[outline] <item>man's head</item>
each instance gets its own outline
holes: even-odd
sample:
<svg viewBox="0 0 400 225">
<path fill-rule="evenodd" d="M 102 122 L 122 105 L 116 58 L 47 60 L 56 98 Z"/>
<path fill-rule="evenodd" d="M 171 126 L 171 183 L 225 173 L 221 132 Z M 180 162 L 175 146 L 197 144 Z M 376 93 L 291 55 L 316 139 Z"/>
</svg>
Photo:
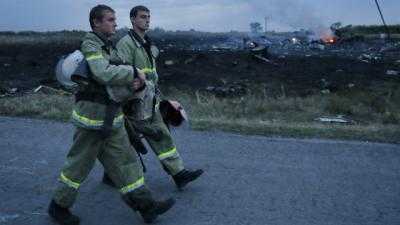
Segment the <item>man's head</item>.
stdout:
<svg viewBox="0 0 400 225">
<path fill-rule="evenodd" d="M 138 30 L 144 32 L 148 30 L 150 25 L 150 11 L 147 7 L 140 5 L 132 8 L 130 12 L 130 17 L 132 24 L 133 28 Z"/>
<path fill-rule="evenodd" d="M 115 34 L 117 24 L 116 23 L 115 11 L 110 7 L 105 5 L 98 5 L 91 9 L 89 17 L 89 20 L 92 30 L 96 32 L 99 32 L 107 36 L 111 36 L 111 35 Z"/>
</svg>

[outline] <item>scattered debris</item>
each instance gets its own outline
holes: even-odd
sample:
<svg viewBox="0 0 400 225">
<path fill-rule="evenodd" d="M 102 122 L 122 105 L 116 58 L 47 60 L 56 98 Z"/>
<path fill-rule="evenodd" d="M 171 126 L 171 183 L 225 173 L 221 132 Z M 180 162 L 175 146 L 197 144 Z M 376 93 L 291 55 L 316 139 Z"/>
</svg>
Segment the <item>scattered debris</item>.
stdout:
<svg viewBox="0 0 400 225">
<path fill-rule="evenodd" d="M 212 45 L 212 47 L 211 51 L 217 51 L 215 52 L 223 51 L 227 51 L 235 49 L 231 47 L 223 44 L 219 45 Z"/>
<path fill-rule="evenodd" d="M 259 55 L 253 55 L 255 58 L 267 63 L 277 66 L 278 64 L 266 58 Z"/>
<path fill-rule="evenodd" d="M 252 84 L 261 85 L 268 83 L 268 94 L 274 97 L 280 95 L 279 84 L 284 82 L 288 96 L 305 96 L 320 93 L 327 94 L 354 87 L 350 82 L 355 83 L 358 89 L 381 79 L 387 79 L 386 71 L 393 79 L 400 71 L 400 58 L 398 52 L 392 50 L 400 47 L 400 45 L 370 38 L 364 41 L 345 42 L 339 40 L 331 45 L 332 35 L 324 36 L 304 30 L 296 33 L 292 32 L 279 33 L 271 32 L 254 36 L 248 36 L 243 33 L 231 33 L 220 35 L 209 34 L 198 36 L 194 33 L 183 34 L 182 39 L 160 36 L 157 43 L 164 54 L 160 55 L 160 80 L 164 85 L 177 84 L 196 89 L 206 89 L 211 92 L 236 95 L 240 90 L 241 85 L 220 84 L 217 79 L 224 78 L 231 82 L 238 79 L 250 78 L 247 90 L 253 91 Z M 3 51 L 11 56 L 0 56 L 0 69 L 3 75 L 3 80 L 7 81 L 5 88 L 18 87 L 17 95 L 41 85 L 58 88 L 51 77 L 53 55 L 59 55 L 58 52 L 65 51 L 64 46 L 54 46 L 58 48 L 45 53 L 39 53 L 44 56 L 37 59 L 37 52 L 15 50 L 15 54 L 10 51 Z M 21 56 L 15 55 L 20 52 L 28 55 L 23 66 L 26 66 L 26 70 L 20 70 L 16 63 L 21 60 Z M 37 69 L 30 65 L 32 61 L 44 66 Z M 324 77 L 330 83 L 322 85 L 318 82 Z M 8 88 L 7 91 L 0 90 L 0 96 L 10 95 Z M 209 52 L 214 49 L 220 51 L 219 53 Z M 38 92 L 47 92 L 44 88 Z M 9 69 L 3 67 L 10 65 Z"/>
<path fill-rule="evenodd" d="M 251 50 L 252 54 L 257 55 L 259 55 L 265 58 L 268 58 L 269 56 L 268 50 L 268 46 L 260 45 L 257 44 L 255 47 L 251 48 Z"/>
<path fill-rule="evenodd" d="M 346 124 L 353 123 L 353 121 L 347 118 L 346 118 L 342 115 L 338 115 L 335 117 L 324 116 L 322 117 L 316 118 L 315 121 L 331 123 L 342 123 Z"/>
<path fill-rule="evenodd" d="M 394 44 L 389 44 L 385 46 L 383 46 L 380 50 L 380 52 L 399 52 L 400 50 L 400 43 L 396 43 Z"/>
<path fill-rule="evenodd" d="M 310 49 L 321 50 L 325 50 L 325 45 L 317 43 L 313 43 L 311 44 L 310 45 Z"/>
<path fill-rule="evenodd" d="M 193 58 L 189 58 L 184 61 L 185 64 L 189 64 L 195 61 L 195 57 L 191 57 Z"/>
<path fill-rule="evenodd" d="M 380 60 L 381 58 L 379 56 L 375 56 L 371 54 L 363 54 L 359 56 L 358 59 L 363 62 L 368 63 L 376 62 Z"/>
<path fill-rule="evenodd" d="M 64 95 L 68 96 L 72 94 L 70 93 L 60 89 L 56 89 L 48 86 L 42 85 L 40 85 L 40 86 L 35 89 L 34 88 L 34 93 L 36 93 L 41 92 L 39 93 L 54 95 L 54 94 L 59 95 Z"/>
<path fill-rule="evenodd" d="M 328 89 L 329 85 L 330 87 L 330 82 L 329 82 L 324 78 L 323 77 L 320 81 L 321 88 L 324 89 Z"/>
<path fill-rule="evenodd" d="M 387 70 L 386 73 L 386 75 L 396 76 L 399 75 L 399 71 L 393 70 Z"/>
<path fill-rule="evenodd" d="M 18 92 L 18 88 L 11 88 L 8 92 L 8 93 L 13 94 L 17 93 Z"/>
<path fill-rule="evenodd" d="M 1 99 L 3 97 L 13 96 L 17 94 L 18 91 L 19 93 L 19 89 L 17 88 L 6 88 L 0 87 L 0 95 Z"/>
<path fill-rule="evenodd" d="M 213 86 L 208 86 L 208 88 L 207 86 L 205 90 L 211 92 L 215 90 L 217 88 Z"/>
<path fill-rule="evenodd" d="M 254 55 L 254 57 L 268 63 L 272 63 L 271 62 L 270 60 L 259 55 Z"/>
<path fill-rule="evenodd" d="M 169 66 L 171 66 L 175 64 L 173 60 L 166 60 L 164 63 L 164 65 Z"/>
<path fill-rule="evenodd" d="M 322 92 L 320 93 L 325 94 L 330 94 L 331 93 L 329 89 L 325 89 L 320 91 Z"/>
</svg>

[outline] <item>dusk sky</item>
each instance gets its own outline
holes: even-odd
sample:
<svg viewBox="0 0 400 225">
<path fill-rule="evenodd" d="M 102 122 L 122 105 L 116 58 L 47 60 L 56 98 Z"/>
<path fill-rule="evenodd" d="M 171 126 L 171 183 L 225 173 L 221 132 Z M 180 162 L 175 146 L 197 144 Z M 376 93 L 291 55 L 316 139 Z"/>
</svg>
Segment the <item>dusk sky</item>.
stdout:
<svg viewBox="0 0 400 225">
<path fill-rule="evenodd" d="M 116 10 L 117 16 L 117 22 L 120 27 L 130 26 L 129 19 L 129 11 L 134 5 L 142 4 L 150 8 L 152 16 L 151 27 L 159 27 L 169 30 L 184 30 L 193 29 L 201 31 L 228 31 L 232 30 L 249 31 L 249 22 L 260 22 L 264 27 L 264 16 L 269 17 L 268 29 L 281 31 L 322 26 L 328 26 L 334 22 L 340 21 L 344 24 L 382 24 L 373 0 L 246 0 L 152 0 L 104 0 L 100 1 L 94 0 L 0 0 L 0 31 L 9 30 L 13 31 L 30 30 L 39 31 L 72 30 L 89 30 L 88 15 L 90 8 L 98 4 L 107 4 Z M 388 24 L 400 24 L 400 0 L 380 0 L 382 9 Z"/>
</svg>

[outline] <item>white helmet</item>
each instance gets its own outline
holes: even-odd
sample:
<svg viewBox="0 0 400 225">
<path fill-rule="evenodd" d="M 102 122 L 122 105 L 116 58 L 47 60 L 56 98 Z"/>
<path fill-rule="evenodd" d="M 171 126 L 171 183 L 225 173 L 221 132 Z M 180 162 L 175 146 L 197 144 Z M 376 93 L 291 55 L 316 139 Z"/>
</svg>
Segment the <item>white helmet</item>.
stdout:
<svg viewBox="0 0 400 225">
<path fill-rule="evenodd" d="M 62 57 L 57 64 L 56 69 L 56 78 L 62 85 L 68 89 L 72 89 L 80 85 L 84 86 L 89 84 L 89 69 L 88 64 L 81 51 L 77 50 L 67 56 Z M 135 92 L 129 84 L 124 86 L 106 86 L 107 93 L 112 100 L 116 102 L 121 102 L 129 100 L 135 97 Z"/>
<path fill-rule="evenodd" d="M 62 57 L 58 62 L 56 68 L 56 78 L 64 87 L 69 88 L 73 88 L 77 86 L 79 81 L 88 80 L 88 68 L 87 63 L 81 51 L 77 50 L 67 56 Z"/>
</svg>

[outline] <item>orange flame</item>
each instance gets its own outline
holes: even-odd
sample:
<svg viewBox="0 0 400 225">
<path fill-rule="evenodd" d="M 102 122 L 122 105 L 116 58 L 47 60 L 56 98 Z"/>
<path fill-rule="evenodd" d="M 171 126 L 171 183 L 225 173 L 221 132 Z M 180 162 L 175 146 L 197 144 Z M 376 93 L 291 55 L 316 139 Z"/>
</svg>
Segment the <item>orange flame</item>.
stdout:
<svg viewBox="0 0 400 225">
<path fill-rule="evenodd" d="M 335 35 L 331 29 L 324 27 L 319 27 L 316 31 L 317 36 L 319 36 L 319 38 L 323 43 L 328 44 L 333 44 L 337 42 L 338 40 L 337 36 Z"/>
<path fill-rule="evenodd" d="M 327 32 L 327 33 L 321 35 L 321 39 L 324 43 L 329 44 L 333 44 L 337 42 L 337 38 L 334 34 L 330 33 Z"/>
</svg>

